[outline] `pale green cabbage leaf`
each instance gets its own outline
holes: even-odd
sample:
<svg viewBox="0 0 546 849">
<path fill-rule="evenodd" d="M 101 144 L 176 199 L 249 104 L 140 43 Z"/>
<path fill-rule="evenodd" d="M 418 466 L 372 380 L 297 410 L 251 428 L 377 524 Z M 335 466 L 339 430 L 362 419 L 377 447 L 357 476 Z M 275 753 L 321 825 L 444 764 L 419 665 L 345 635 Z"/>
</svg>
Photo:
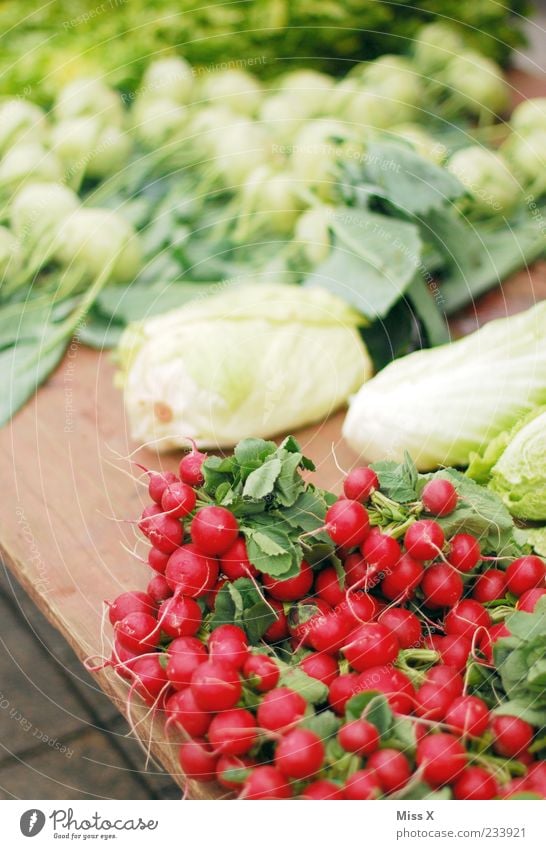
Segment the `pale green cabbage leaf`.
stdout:
<svg viewBox="0 0 546 849">
<path fill-rule="evenodd" d="M 346 402 L 349 396 L 372 374 L 372 364 L 357 328 L 364 320 L 358 312 L 324 290 L 282 285 L 230 286 L 218 294 L 188 303 L 180 309 L 129 326 L 124 333 L 117 353 L 119 385 L 123 387 L 126 409 L 133 438 L 142 443 L 152 442 L 162 450 L 185 445 L 191 436 L 200 447 L 232 446 L 246 436 L 267 437 L 293 430 L 324 418 Z"/>
<path fill-rule="evenodd" d="M 406 450 L 413 457 L 419 469 L 425 470 L 444 465 L 467 466 L 473 452 L 483 452 L 490 441 L 509 428 L 531 409 L 546 402 L 546 302 L 541 302 L 525 312 L 488 323 L 470 336 L 434 349 L 418 351 L 392 363 L 361 388 L 351 403 L 343 428 L 344 436 L 355 450 L 370 462 L 385 457 L 402 462 Z"/>
</svg>

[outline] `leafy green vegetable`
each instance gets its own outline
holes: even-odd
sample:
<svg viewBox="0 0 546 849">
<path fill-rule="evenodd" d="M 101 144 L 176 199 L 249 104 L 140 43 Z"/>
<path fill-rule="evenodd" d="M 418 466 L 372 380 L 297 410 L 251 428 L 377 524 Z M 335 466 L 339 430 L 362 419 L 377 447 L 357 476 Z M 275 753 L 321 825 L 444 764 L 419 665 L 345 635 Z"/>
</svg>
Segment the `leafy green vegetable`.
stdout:
<svg viewBox="0 0 546 849">
<path fill-rule="evenodd" d="M 387 737 L 392 727 L 393 721 L 393 717 L 392 712 L 384 695 L 375 691 L 371 690 L 356 694 L 347 703 L 345 711 L 347 720 L 353 720 L 363 718 L 375 725 L 380 734 L 383 738 Z"/>
<path fill-rule="evenodd" d="M 211 629 L 226 624 L 235 624 L 244 629 L 251 643 L 257 643 L 271 624 L 275 621 L 276 615 L 251 580 L 246 578 L 242 578 L 232 582 L 226 582 L 217 595 L 215 605 L 214 613 L 210 623 Z"/>
<path fill-rule="evenodd" d="M 418 471 L 407 451 L 402 464 L 387 460 L 375 462 L 372 467 L 378 476 L 381 492 L 388 497 L 402 504 L 414 501 L 418 498 Z"/>
<path fill-rule="evenodd" d="M 350 303 L 372 321 L 385 316 L 411 283 L 419 266 L 421 251 L 421 243 L 417 227 L 413 224 L 368 211 L 348 208 L 338 208 L 330 224 L 334 233 L 334 245 L 330 256 L 310 274 L 304 282 L 305 286 L 322 286 Z"/>
</svg>

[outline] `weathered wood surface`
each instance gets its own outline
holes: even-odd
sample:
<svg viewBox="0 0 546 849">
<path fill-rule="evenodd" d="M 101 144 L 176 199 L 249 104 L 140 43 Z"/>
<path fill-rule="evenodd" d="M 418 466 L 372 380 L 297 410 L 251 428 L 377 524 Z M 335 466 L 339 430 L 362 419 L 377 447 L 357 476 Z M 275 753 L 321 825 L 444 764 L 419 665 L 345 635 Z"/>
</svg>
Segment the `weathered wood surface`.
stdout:
<svg viewBox="0 0 546 849">
<path fill-rule="evenodd" d="M 136 480 L 128 458 L 135 449 L 127 430 L 120 393 L 113 386 L 114 367 L 109 358 L 73 343 L 62 365 L 37 395 L 0 434 L 0 479 L 3 491 L 0 518 L 0 555 L 48 619 L 60 630 L 80 658 L 106 652 L 100 634 L 103 599 L 111 599 L 124 589 L 144 587 L 150 576 L 148 567 L 129 554 L 123 546 L 145 556 L 146 547 L 131 525 L 116 520 L 137 518 L 146 498 L 146 488 Z M 546 263 L 537 263 L 532 269 L 517 274 L 498 290 L 487 295 L 451 323 L 454 336 L 467 334 L 487 320 L 519 311 L 546 297 Z M 340 437 L 341 412 L 328 421 L 297 434 L 307 454 L 316 459 L 318 484 L 336 490 L 341 476 L 337 465 L 348 469 L 355 458 Z M 152 752 L 184 787 L 177 760 L 176 737 L 167 742 L 158 721 L 153 728 L 148 719 L 138 727 L 143 740 L 151 739 Z M 97 674 L 100 686 L 124 713 L 128 687 L 108 669 Z M 158 456 L 142 449 L 131 456 L 149 468 L 176 468 L 180 455 Z M 544 93 L 545 84 L 518 73 L 513 76 L 515 95 Z M 192 798 L 217 797 L 216 790 L 190 783 L 189 793 Z"/>
</svg>

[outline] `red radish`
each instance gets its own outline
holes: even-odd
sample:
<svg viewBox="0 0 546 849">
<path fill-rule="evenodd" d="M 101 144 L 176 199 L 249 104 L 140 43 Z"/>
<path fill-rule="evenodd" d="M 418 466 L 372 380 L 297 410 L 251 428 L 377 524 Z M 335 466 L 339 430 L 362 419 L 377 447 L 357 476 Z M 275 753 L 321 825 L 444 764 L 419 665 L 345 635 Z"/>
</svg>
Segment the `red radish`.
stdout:
<svg viewBox="0 0 546 849">
<path fill-rule="evenodd" d="M 166 485 L 161 500 L 161 509 L 175 518 L 182 518 L 190 514 L 196 506 L 196 494 L 194 490 L 186 484 L 179 481 Z"/>
<path fill-rule="evenodd" d="M 342 602 L 345 597 L 345 591 L 340 582 L 338 575 L 334 567 L 329 566 L 319 572 L 315 580 L 314 592 L 332 607 Z"/>
<path fill-rule="evenodd" d="M 325 654 L 313 652 L 300 661 L 299 666 L 307 675 L 320 681 L 329 687 L 338 675 L 339 669 L 337 661 L 329 654 Z"/>
<path fill-rule="evenodd" d="M 519 610 L 532 613 L 535 609 L 539 599 L 546 595 L 546 589 L 540 588 L 533 588 L 525 591 L 519 598 L 516 607 Z"/>
<path fill-rule="evenodd" d="M 230 664 L 238 670 L 242 668 L 249 656 L 248 641 L 246 634 L 242 629 L 234 625 L 226 624 L 218 627 L 213 630 L 210 635 L 208 644 L 209 652 L 211 659 L 225 661 Z"/>
<path fill-rule="evenodd" d="M 491 729 L 493 736 L 493 747 L 496 753 L 503 757 L 510 758 L 518 757 L 522 751 L 526 750 L 530 745 L 534 735 L 532 726 L 523 720 L 517 717 L 509 715 L 497 715 L 493 717 L 491 724 Z"/>
<path fill-rule="evenodd" d="M 197 703 L 201 709 L 216 712 L 234 707 L 240 699 L 242 692 L 241 682 L 237 670 L 232 666 L 224 661 L 207 660 L 197 666 L 192 675 L 191 688 Z"/>
<path fill-rule="evenodd" d="M 456 534 L 450 541 L 450 546 L 449 553 L 447 558 L 450 564 L 460 572 L 469 572 L 476 567 L 481 557 L 481 552 L 478 540 L 474 536 L 467 534 Z"/>
<path fill-rule="evenodd" d="M 160 550 L 154 547 L 151 547 L 148 553 L 148 563 L 152 569 L 162 575 L 164 574 L 168 561 L 171 555 Z"/>
<path fill-rule="evenodd" d="M 434 682 L 426 682 L 416 691 L 415 698 L 414 712 L 416 716 L 433 721 L 439 721 L 443 720 L 450 705 L 453 699 L 453 695 L 447 688 L 438 687 Z"/>
<path fill-rule="evenodd" d="M 347 800 L 370 800 L 379 798 L 381 795 L 381 790 L 376 773 L 370 769 L 362 769 L 352 774 L 346 781 L 343 789 L 344 795 Z"/>
<path fill-rule="evenodd" d="M 248 656 L 243 667 L 243 675 L 258 692 L 262 693 L 267 692 L 276 687 L 279 680 L 280 674 L 279 668 L 276 662 L 271 658 L 266 655 L 260 654 Z"/>
<path fill-rule="evenodd" d="M 250 563 L 245 540 L 243 536 L 239 536 L 220 558 L 221 571 L 231 582 L 243 577 L 256 577 L 258 573 L 255 567 Z"/>
<path fill-rule="evenodd" d="M 189 687 L 193 673 L 198 666 L 206 661 L 208 657 L 207 650 L 200 640 L 194 637 L 181 637 L 172 641 L 169 647 L 167 653 L 168 660 L 166 670 L 167 676 L 174 687 L 179 690 Z"/>
<path fill-rule="evenodd" d="M 258 726 L 268 731 L 277 732 L 286 730 L 298 722 L 304 715 L 307 705 L 302 696 L 286 687 L 280 687 L 267 693 L 258 706 L 257 713 Z"/>
<path fill-rule="evenodd" d="M 109 618 L 112 625 L 121 620 L 131 613 L 143 613 L 153 615 L 157 613 L 154 599 L 147 593 L 136 591 L 128 591 L 119 595 L 111 604 L 107 603 L 109 608 Z"/>
<path fill-rule="evenodd" d="M 378 621 L 389 628 L 395 635 L 401 648 L 404 649 L 412 647 L 417 647 L 421 641 L 421 622 L 415 614 L 403 608 L 392 607 L 394 608 L 388 608 L 379 615 Z"/>
<path fill-rule="evenodd" d="M 148 538 L 153 546 L 162 552 L 168 554 L 172 553 L 181 545 L 183 538 L 183 527 L 181 521 L 165 514 L 159 514 L 150 516 L 140 521 L 139 526 L 142 531 Z"/>
<path fill-rule="evenodd" d="M 186 777 L 195 780 L 202 782 L 211 782 L 215 780 L 216 776 L 216 769 L 217 757 L 213 752 L 211 746 L 206 741 L 200 740 L 191 740 L 185 742 L 180 746 L 179 755 L 179 759 L 182 770 Z"/>
<path fill-rule="evenodd" d="M 309 730 L 301 728 L 290 731 L 283 736 L 276 749 L 275 756 L 275 765 L 280 772 L 288 778 L 301 780 L 310 778 L 320 770 L 324 762 L 325 752 L 324 744 L 318 735 Z"/>
<path fill-rule="evenodd" d="M 355 630 L 351 636 L 349 641 L 343 648 L 343 653 L 353 668 L 360 672 L 372 667 L 390 663 L 396 658 L 399 650 L 399 643 L 394 633 L 387 627 L 379 623 L 365 623 Z"/>
<path fill-rule="evenodd" d="M 216 753 L 228 755 L 242 755 L 247 753 L 257 740 L 257 731 L 255 719 L 250 711 L 241 708 L 237 708 L 219 713 L 212 719 L 208 732 L 208 739 Z"/>
<path fill-rule="evenodd" d="M 421 583 L 424 573 L 424 568 L 422 563 L 407 554 L 403 554 L 391 568 L 389 572 L 383 580 L 381 584 L 381 590 L 385 597 L 392 600 L 402 600 L 411 597 L 416 589 Z"/>
<path fill-rule="evenodd" d="M 428 734 L 419 741 L 417 747 L 416 761 L 418 766 L 422 767 L 423 779 L 433 787 L 437 787 L 451 783 L 458 777 L 466 765 L 467 755 L 463 746 L 457 738 L 448 733 Z"/>
<path fill-rule="evenodd" d="M 407 530 L 404 539 L 405 548 L 410 555 L 422 561 L 433 559 L 437 557 L 443 546 L 445 541 L 443 530 L 439 524 L 432 520 L 424 519 L 415 521 Z"/>
<path fill-rule="evenodd" d="M 216 775 L 219 784 L 223 787 L 230 790 L 240 790 L 245 779 L 250 775 L 251 769 L 255 764 L 251 758 L 244 756 L 234 756 L 222 755 L 217 762 Z"/>
<path fill-rule="evenodd" d="M 488 726 L 489 722 L 489 709 L 483 700 L 475 696 L 469 695 L 465 696 L 460 696 L 453 700 L 446 714 L 445 719 L 446 724 L 463 736 L 479 737 L 484 733 Z"/>
<path fill-rule="evenodd" d="M 191 543 L 180 547 L 170 557 L 165 573 L 166 580 L 175 592 L 193 598 L 199 597 L 207 593 L 214 585 L 218 576 L 218 563 L 214 558 L 205 556 L 195 544 Z"/>
<path fill-rule="evenodd" d="M 411 774 L 411 769 L 408 760 L 401 752 L 394 749 L 382 749 L 373 753 L 369 759 L 367 765 L 376 775 L 381 788 L 386 795 L 394 792 L 407 784 Z"/>
<path fill-rule="evenodd" d="M 330 654 L 337 654 L 353 625 L 352 621 L 339 613 L 330 612 L 324 615 L 314 617 L 308 633 L 309 642 L 311 646 L 315 651 Z"/>
<path fill-rule="evenodd" d="M 360 682 L 360 677 L 357 673 L 340 674 L 333 680 L 329 687 L 328 703 L 338 715 L 344 715 L 346 704 L 353 696 L 364 689 Z"/>
<path fill-rule="evenodd" d="M 369 519 L 367 511 L 360 502 L 348 499 L 340 499 L 328 508 L 325 519 L 327 533 L 336 545 L 352 547 L 358 545 L 364 541 L 369 529 Z"/>
<path fill-rule="evenodd" d="M 160 515 L 162 512 L 160 508 L 157 504 L 149 505 L 143 509 L 139 522 L 137 523 L 140 530 L 146 536 L 146 530 L 148 526 L 149 521 L 152 517 Z"/>
<path fill-rule="evenodd" d="M 362 587 L 366 581 L 370 577 L 371 571 L 369 565 L 360 553 L 353 553 L 346 557 L 343 564 L 345 572 L 345 588 L 350 589 L 353 587 Z"/>
<path fill-rule="evenodd" d="M 378 749 L 380 741 L 380 737 L 376 726 L 366 720 L 360 719 L 346 723 L 338 732 L 338 740 L 340 744 L 345 751 L 355 753 L 361 756 L 366 756 L 371 754 Z"/>
<path fill-rule="evenodd" d="M 129 650 L 143 654 L 147 651 L 156 647 L 159 641 L 159 632 L 157 628 L 157 621 L 155 617 L 147 613 L 134 612 L 129 614 L 115 624 L 115 635 L 120 644 Z"/>
<path fill-rule="evenodd" d="M 210 610 L 214 610 L 218 594 L 222 588 L 228 581 L 225 579 L 219 579 L 215 584 L 209 592 L 207 593 L 205 598 L 207 607 Z"/>
<path fill-rule="evenodd" d="M 148 491 L 151 499 L 159 505 L 161 504 L 162 497 L 166 487 L 170 484 L 176 483 L 178 479 L 175 474 L 169 471 L 158 473 L 149 473 L 150 477 L 149 478 Z"/>
<path fill-rule="evenodd" d="M 429 668 L 425 674 L 425 681 L 435 685 L 436 689 L 445 690 L 450 693 L 451 697 L 456 697 L 462 695 L 464 686 L 464 680 L 455 667 L 441 664 Z"/>
<path fill-rule="evenodd" d="M 153 655 L 136 658 L 131 664 L 130 669 L 135 682 L 134 687 L 141 697 L 149 703 L 153 703 L 165 688 L 168 683 L 167 675 L 160 661 L 160 655 L 158 653 Z"/>
<path fill-rule="evenodd" d="M 372 620 L 378 613 L 380 609 L 380 605 L 374 597 L 363 591 L 353 591 L 346 594 L 344 601 L 335 608 L 335 612 L 342 615 L 353 627 Z"/>
<path fill-rule="evenodd" d="M 280 771 L 272 766 L 267 765 L 255 767 L 245 781 L 241 797 L 250 800 L 276 800 L 289 799 L 292 795 L 292 791 L 289 783 Z"/>
<path fill-rule="evenodd" d="M 534 764 L 529 768 L 527 776 L 527 781 L 529 788 L 538 793 L 544 798 L 546 798 L 546 763 L 541 761 Z"/>
<path fill-rule="evenodd" d="M 283 580 L 277 580 L 266 574 L 263 575 L 263 583 L 269 594 L 275 599 L 279 601 L 295 601 L 304 597 L 311 588 L 313 581 L 313 573 L 312 568 L 304 559 L 300 566 L 300 570 L 298 574 L 291 578 Z"/>
<path fill-rule="evenodd" d="M 469 639 L 460 635 L 448 635 L 444 637 L 440 637 L 436 643 L 436 647 L 444 664 L 451 666 L 460 671 L 466 669 L 467 662 L 471 653 L 472 645 Z"/>
<path fill-rule="evenodd" d="M 301 796 L 301 799 L 308 800 L 343 800 L 345 797 L 342 788 L 330 780 L 320 779 L 313 782 L 306 787 Z"/>
<path fill-rule="evenodd" d="M 489 569 L 482 573 L 477 579 L 473 589 L 472 596 L 478 602 L 483 603 L 493 601 L 504 597 L 506 589 L 506 576 L 503 571 L 496 569 Z"/>
<path fill-rule="evenodd" d="M 440 478 L 434 478 L 425 485 L 421 495 L 421 499 L 426 510 L 428 512 L 441 517 L 451 514 L 457 507 L 458 497 L 456 489 L 450 481 Z"/>
<path fill-rule="evenodd" d="M 201 486 L 204 482 L 204 476 L 202 470 L 203 464 L 207 458 L 207 454 L 198 451 L 194 442 L 192 451 L 184 456 L 180 462 L 179 467 L 179 472 L 181 480 L 185 483 L 193 487 Z"/>
<path fill-rule="evenodd" d="M 401 671 L 390 665 L 383 665 L 370 668 L 358 676 L 358 691 L 367 691 L 376 690 L 385 695 L 392 710 L 398 713 L 409 714 L 413 708 L 415 697 L 415 690 L 409 678 Z"/>
<path fill-rule="evenodd" d="M 202 614 L 199 606 L 194 599 L 181 596 L 173 596 L 165 602 L 161 610 L 160 616 L 158 620 L 158 624 L 164 633 L 173 638 L 191 636 L 195 635 L 201 626 Z"/>
<path fill-rule="evenodd" d="M 147 586 L 147 593 L 157 605 L 165 601 L 173 595 L 172 591 L 163 575 L 158 574 L 150 580 Z"/>
<path fill-rule="evenodd" d="M 323 615 L 327 614 L 332 611 L 328 604 L 319 597 L 309 597 L 300 601 L 297 605 L 291 607 L 288 618 L 288 625 L 290 633 L 293 638 L 293 646 L 298 647 L 302 645 L 310 645 L 309 639 L 311 629 L 316 621 Z"/>
<path fill-rule="evenodd" d="M 509 591 L 515 595 L 520 596 L 525 592 L 536 587 L 540 587 L 544 585 L 545 571 L 545 566 L 544 562 L 541 558 L 534 555 L 526 555 L 515 560 L 509 565 L 506 571 L 506 578 Z"/>
<path fill-rule="evenodd" d="M 287 618 L 282 604 L 273 598 L 268 599 L 268 603 L 275 611 L 277 615 L 276 621 L 271 624 L 264 634 L 264 639 L 272 643 L 280 642 L 286 638 L 289 634 Z"/>
<path fill-rule="evenodd" d="M 486 609 L 477 601 L 470 599 L 464 599 L 457 604 L 446 616 L 444 621 L 446 633 L 450 635 L 464 636 L 472 639 L 474 633 L 480 628 L 489 628 L 491 624 L 491 619 Z"/>
<path fill-rule="evenodd" d="M 347 475 L 343 484 L 343 491 L 347 499 L 363 502 L 368 501 L 373 492 L 379 489 L 379 480 L 374 470 L 369 467 L 356 467 Z"/>
<path fill-rule="evenodd" d="M 429 607 L 433 608 L 452 607 L 462 596 L 464 590 L 464 586 L 461 578 L 451 566 L 441 563 L 430 566 L 426 570 L 421 585 L 425 604 Z"/>
<path fill-rule="evenodd" d="M 239 526 L 236 518 L 227 508 L 216 506 L 206 506 L 197 511 L 191 523 L 190 530 L 192 540 L 202 553 L 210 556 L 223 555 L 230 549 L 237 539 L 239 532 Z"/>
<path fill-rule="evenodd" d="M 389 535 L 381 532 L 376 528 L 372 528 L 368 536 L 365 540 L 361 547 L 361 551 L 367 563 L 378 571 L 387 572 L 396 564 L 402 553 L 399 543 Z"/>
<path fill-rule="evenodd" d="M 170 727 L 172 724 L 176 725 L 192 737 L 203 737 L 207 732 L 211 723 L 212 715 L 207 711 L 202 710 L 198 705 L 192 691 L 189 687 L 177 691 L 168 698 L 165 705 L 165 710 L 168 717 L 166 727 Z"/>
<path fill-rule="evenodd" d="M 495 798 L 498 793 L 498 787 L 494 777 L 486 769 L 476 766 L 469 766 L 463 772 L 456 781 L 453 790 L 454 798 L 460 800 L 490 800 Z"/>
<path fill-rule="evenodd" d="M 141 651 L 135 652 L 125 647 L 115 638 L 110 660 L 107 661 L 103 666 L 111 666 L 119 676 L 130 680 L 132 676 L 131 670 L 132 662 L 137 658 L 143 656 Z"/>
<path fill-rule="evenodd" d="M 504 637 L 510 636 L 510 633 L 504 623 L 500 622 L 485 630 L 479 632 L 478 643 L 478 647 L 483 654 L 487 663 L 493 664 L 493 648 L 496 641 Z"/>
</svg>

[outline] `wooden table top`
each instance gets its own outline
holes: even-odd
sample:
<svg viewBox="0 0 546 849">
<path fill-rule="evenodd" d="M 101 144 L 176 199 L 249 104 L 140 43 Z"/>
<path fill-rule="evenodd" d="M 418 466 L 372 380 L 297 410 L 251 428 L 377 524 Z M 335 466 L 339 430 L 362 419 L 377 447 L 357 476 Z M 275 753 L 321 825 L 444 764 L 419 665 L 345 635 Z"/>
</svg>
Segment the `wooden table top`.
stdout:
<svg viewBox="0 0 546 849">
<path fill-rule="evenodd" d="M 158 456 L 147 450 L 137 451 L 129 436 L 120 392 L 113 388 L 114 367 L 108 353 L 102 355 L 73 343 L 58 370 L 30 403 L 0 433 L 0 478 L 4 493 L 0 521 L 0 554 L 30 596 L 81 658 L 106 652 L 100 634 L 103 602 L 128 589 L 143 589 L 150 577 L 150 569 L 125 550 L 123 546 L 146 557 L 146 545 L 132 526 L 115 519 L 137 519 L 148 495 L 142 481 L 135 479 L 129 456 L 150 468 L 176 469 L 180 454 Z M 466 335 L 487 320 L 519 311 L 546 297 L 546 262 L 518 274 L 452 321 L 453 335 Z M 347 470 L 356 458 L 341 439 L 342 412 L 325 422 L 296 434 L 307 453 L 318 465 L 316 480 L 321 486 L 338 490 L 341 476 L 337 464 Z M 177 761 L 177 736 L 166 740 L 159 720 L 153 724 L 148 717 L 139 727 L 141 739 L 151 742 L 151 751 L 182 787 L 186 786 Z M 98 672 L 98 684 L 124 713 L 128 687 L 111 670 Z M 544 94 L 545 85 L 516 72 L 512 77 L 516 96 Z M 219 789 L 190 782 L 187 790 L 191 798 L 217 798 Z M 107 654 L 111 630 L 108 623 L 105 632 Z M 135 716 L 144 715 L 137 707 Z"/>
</svg>

